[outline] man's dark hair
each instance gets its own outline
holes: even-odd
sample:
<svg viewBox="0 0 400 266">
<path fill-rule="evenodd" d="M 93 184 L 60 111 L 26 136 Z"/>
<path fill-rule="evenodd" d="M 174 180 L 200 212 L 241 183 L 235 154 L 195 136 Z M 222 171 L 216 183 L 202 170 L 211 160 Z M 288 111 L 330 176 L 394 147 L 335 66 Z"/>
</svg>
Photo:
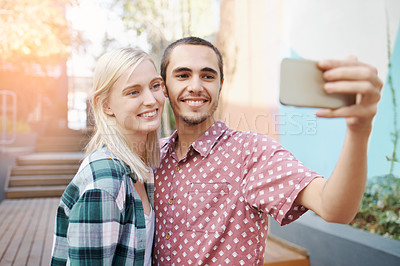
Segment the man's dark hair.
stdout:
<svg viewBox="0 0 400 266">
<path fill-rule="evenodd" d="M 173 49 L 178 46 L 181 45 L 187 44 L 188 45 L 201 45 L 209 47 L 214 50 L 217 56 L 218 60 L 218 65 L 220 72 L 221 77 L 220 78 L 221 83 L 223 79 L 223 61 L 222 56 L 218 49 L 211 43 L 208 41 L 198 37 L 186 37 L 181 39 L 180 39 L 172 43 L 164 50 L 161 61 L 161 65 L 160 69 L 162 78 L 166 81 L 166 70 L 169 64 L 170 60 L 170 55 Z"/>
</svg>

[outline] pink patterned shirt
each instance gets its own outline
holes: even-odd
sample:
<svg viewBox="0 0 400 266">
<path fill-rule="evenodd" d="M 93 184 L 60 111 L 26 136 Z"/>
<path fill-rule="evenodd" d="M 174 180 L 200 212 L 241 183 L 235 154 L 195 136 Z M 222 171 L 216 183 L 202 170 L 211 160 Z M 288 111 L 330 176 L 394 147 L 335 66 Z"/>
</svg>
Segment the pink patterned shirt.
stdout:
<svg viewBox="0 0 400 266">
<path fill-rule="evenodd" d="M 258 133 L 233 131 L 221 121 L 217 121 L 199 138 L 191 145 L 186 156 L 179 162 L 173 149 L 177 138 L 177 131 L 162 145 L 161 164 L 155 174 L 155 200 L 156 224 L 154 262 L 160 265 L 227 265 L 262 265 L 268 226 L 268 214 L 282 225 L 292 222 L 306 211 L 304 207 L 293 204 L 299 192 L 313 179 L 319 175 L 308 169 L 272 138 Z"/>
</svg>

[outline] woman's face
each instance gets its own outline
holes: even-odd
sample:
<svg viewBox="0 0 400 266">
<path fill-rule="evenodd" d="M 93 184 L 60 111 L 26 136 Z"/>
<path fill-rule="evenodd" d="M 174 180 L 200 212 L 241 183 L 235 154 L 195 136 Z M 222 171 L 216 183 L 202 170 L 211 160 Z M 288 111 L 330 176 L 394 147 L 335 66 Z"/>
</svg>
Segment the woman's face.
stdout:
<svg viewBox="0 0 400 266">
<path fill-rule="evenodd" d="M 108 100 L 104 106 L 104 112 L 109 115 L 115 116 L 118 125 L 122 130 L 123 134 L 128 138 L 135 137 L 140 137 L 158 129 L 161 123 L 161 117 L 165 100 L 163 93 L 163 88 L 164 84 L 162 78 L 158 74 L 153 63 L 149 60 L 145 59 L 132 71 L 132 67 L 127 70 L 124 74 L 119 77 L 112 88 Z"/>
</svg>

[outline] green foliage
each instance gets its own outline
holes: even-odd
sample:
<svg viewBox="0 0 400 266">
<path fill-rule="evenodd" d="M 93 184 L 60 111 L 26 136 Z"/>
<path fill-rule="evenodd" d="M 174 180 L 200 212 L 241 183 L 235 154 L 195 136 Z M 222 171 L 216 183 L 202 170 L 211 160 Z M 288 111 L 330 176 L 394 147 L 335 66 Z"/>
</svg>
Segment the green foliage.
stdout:
<svg viewBox="0 0 400 266">
<path fill-rule="evenodd" d="M 212 35 L 217 31 L 219 9 L 215 6 L 216 1 L 210 0 L 176 0 L 172 1 L 168 0 L 150 0 L 142 1 L 120 0 L 114 0 L 114 5 L 122 5 L 123 11 L 122 18 L 127 29 L 135 32 L 137 36 L 144 36 L 148 41 L 151 47 L 151 53 L 157 64 L 158 58 L 169 43 L 179 38 L 186 36 L 195 36 L 204 37 Z"/>
<path fill-rule="evenodd" d="M 366 188 L 360 209 L 355 218 L 351 224 L 354 227 L 395 239 L 400 240 L 400 179 L 391 174 L 375 177 L 368 180 Z"/>
<path fill-rule="evenodd" d="M 398 106 L 396 96 L 396 90 L 394 87 L 392 72 L 392 58 L 391 45 L 390 30 L 389 25 L 391 24 L 387 21 L 387 37 L 388 57 L 388 73 L 387 86 L 391 93 L 392 98 L 393 110 L 393 130 L 390 134 L 392 138 L 393 148 L 391 156 L 386 156 L 386 158 L 390 163 L 390 167 L 389 174 L 393 174 L 394 168 L 394 163 L 400 163 L 396 155 L 397 147 L 400 136 L 400 131 L 398 127 Z M 389 18 L 386 9 L 386 17 L 388 21 Z"/>
<path fill-rule="evenodd" d="M 76 0 L 2 0 L 0 4 L 0 36 L 0 60 L 13 64 L 24 64 L 25 68 L 27 63 L 40 64 L 44 66 L 53 65 L 57 65 L 68 55 L 72 40 L 70 35 L 71 31 L 68 22 L 65 17 L 64 13 L 67 6 L 72 6 L 76 4 Z"/>
<path fill-rule="evenodd" d="M 174 130 L 176 129 L 176 125 L 174 116 L 173 111 L 169 103 L 166 101 L 164 108 L 167 113 L 167 117 L 164 117 L 163 115 L 162 124 L 161 136 L 162 138 L 166 137 L 169 137 Z"/>
<path fill-rule="evenodd" d="M 400 131 L 398 127 L 398 102 L 396 96 L 396 89 L 393 80 L 395 77 L 392 72 L 393 68 L 392 63 L 391 45 L 390 38 L 389 18 L 386 9 L 387 27 L 388 68 L 388 77 L 386 85 L 391 92 L 393 109 L 393 130 L 390 134 L 393 145 L 393 149 L 389 157 L 387 154 L 386 158 L 390 163 L 389 174 L 368 179 L 364 195 L 360 209 L 351 225 L 371 232 L 399 240 L 400 240 L 400 178 L 394 176 L 394 163 L 399 163 L 396 153 L 398 142 L 400 138 Z"/>
<path fill-rule="evenodd" d="M 171 104 L 167 104 L 165 108 L 167 108 L 168 115 L 169 119 L 169 125 L 172 130 L 175 130 L 176 128 L 176 124 L 173 111 L 171 106 L 169 105 Z"/>
</svg>

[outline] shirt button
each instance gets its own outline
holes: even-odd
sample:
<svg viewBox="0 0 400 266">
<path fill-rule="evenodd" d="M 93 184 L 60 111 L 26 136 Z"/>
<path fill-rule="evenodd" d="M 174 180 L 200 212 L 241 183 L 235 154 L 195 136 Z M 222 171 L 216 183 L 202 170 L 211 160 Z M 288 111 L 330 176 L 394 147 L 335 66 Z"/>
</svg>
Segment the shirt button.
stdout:
<svg viewBox="0 0 400 266">
<path fill-rule="evenodd" d="M 171 199 L 167 202 L 171 205 L 173 204 L 173 200 Z"/>
<path fill-rule="evenodd" d="M 180 169 L 179 165 L 178 167 L 177 165 L 175 169 L 177 170 L 175 171 L 177 171 L 181 170 Z"/>
<path fill-rule="evenodd" d="M 170 234 L 166 234 L 165 238 L 168 240 L 169 238 L 170 240 Z"/>
</svg>

